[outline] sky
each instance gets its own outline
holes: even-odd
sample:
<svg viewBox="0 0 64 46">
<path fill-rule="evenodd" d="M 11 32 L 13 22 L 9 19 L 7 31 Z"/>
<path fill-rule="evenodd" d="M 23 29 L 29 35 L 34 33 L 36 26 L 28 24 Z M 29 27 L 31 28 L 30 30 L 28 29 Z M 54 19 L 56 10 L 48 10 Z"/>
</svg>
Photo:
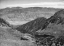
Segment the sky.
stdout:
<svg viewBox="0 0 64 46">
<path fill-rule="evenodd" d="M 64 0 L 0 0 L 0 8 L 13 7 L 18 7 L 16 6 L 25 7 L 23 8 L 28 7 L 49 7 L 60 8 L 64 8 Z"/>
</svg>

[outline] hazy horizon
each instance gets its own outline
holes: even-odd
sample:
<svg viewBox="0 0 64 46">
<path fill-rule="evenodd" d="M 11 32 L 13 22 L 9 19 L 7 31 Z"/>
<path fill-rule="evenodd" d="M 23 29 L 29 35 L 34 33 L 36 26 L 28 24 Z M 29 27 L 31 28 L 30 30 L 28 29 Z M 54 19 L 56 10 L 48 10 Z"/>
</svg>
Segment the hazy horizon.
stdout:
<svg viewBox="0 0 64 46">
<path fill-rule="evenodd" d="M 1 8 L 12 7 L 18 7 L 16 6 L 21 7 L 25 7 L 23 8 L 28 7 L 47 7 L 60 8 L 64 8 L 64 1 L 62 0 L 0 0 L 0 10 Z"/>
</svg>

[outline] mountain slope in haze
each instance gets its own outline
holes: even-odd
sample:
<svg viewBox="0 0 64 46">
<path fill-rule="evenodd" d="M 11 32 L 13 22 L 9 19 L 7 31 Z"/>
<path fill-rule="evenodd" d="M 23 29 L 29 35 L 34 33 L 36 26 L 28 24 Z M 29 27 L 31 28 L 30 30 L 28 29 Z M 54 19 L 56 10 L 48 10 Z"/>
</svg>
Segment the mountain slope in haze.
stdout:
<svg viewBox="0 0 64 46">
<path fill-rule="evenodd" d="M 61 9 L 52 8 L 48 8 L 36 7 L 23 8 L 19 7 L 20 8 L 16 7 L 11 7 L 13 8 L 9 8 L 1 9 L 0 12 L 1 17 L 7 21 L 13 24 L 15 20 L 16 21 L 19 21 L 17 22 L 22 21 L 30 21 L 35 19 L 39 17 L 43 17 L 48 18 L 54 14 L 56 12 L 60 10 Z M 13 22 L 10 22 L 11 21 Z"/>
</svg>

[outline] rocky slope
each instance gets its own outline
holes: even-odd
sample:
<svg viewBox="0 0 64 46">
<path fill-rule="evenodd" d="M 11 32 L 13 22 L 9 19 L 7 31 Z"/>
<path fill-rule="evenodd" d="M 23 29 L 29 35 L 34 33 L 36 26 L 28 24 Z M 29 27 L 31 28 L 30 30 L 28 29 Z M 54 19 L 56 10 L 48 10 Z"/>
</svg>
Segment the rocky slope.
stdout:
<svg viewBox="0 0 64 46">
<path fill-rule="evenodd" d="M 49 46 L 53 46 L 54 43 L 54 46 L 61 46 L 62 45 L 63 46 L 64 45 L 64 10 L 61 10 L 55 13 L 54 15 L 50 17 L 49 19 L 47 19 L 47 21 L 50 24 L 45 29 L 38 32 L 39 33 L 39 35 L 38 34 L 36 36 L 38 41 L 39 40 L 38 42 L 44 45 L 45 44 Z M 40 36 L 41 38 L 37 37 Z M 44 34 L 46 34 L 44 35 Z M 44 39 L 42 40 L 42 39 Z M 47 39 L 45 40 L 45 39 Z M 53 39 L 51 40 L 51 39 Z M 52 37 L 53 36 L 53 37 Z M 47 41 L 46 41 L 47 40 Z M 49 40 L 49 41 L 48 41 Z M 51 42 L 51 43 L 50 43 Z"/>
<path fill-rule="evenodd" d="M 35 32 L 39 30 L 39 29 L 43 29 L 42 30 L 46 28 L 50 23 L 53 25 L 52 23 L 57 24 L 63 24 L 64 20 L 64 15 L 63 17 L 64 11 L 64 10 L 59 10 L 61 11 L 56 12 L 54 15 L 47 19 L 46 19 L 42 17 L 38 18 L 34 20 L 22 25 L 16 28 L 18 30 L 21 32 L 23 32 L 22 30 L 25 30 L 27 32 Z M 25 33 L 26 32 L 24 32 L 24 33 Z"/>
<path fill-rule="evenodd" d="M 54 15 L 47 19 L 43 19 L 43 17 L 42 18 L 38 18 L 23 25 L 22 25 L 18 27 L 16 29 L 21 32 L 23 32 L 26 33 L 27 32 L 27 33 L 32 32 L 30 34 L 33 32 L 35 36 L 37 42 L 40 43 L 40 44 L 45 45 L 45 44 L 49 46 L 52 46 L 54 44 L 54 46 L 58 46 L 58 44 L 59 44 L 59 46 L 61 45 L 64 45 L 64 42 L 63 41 L 64 41 L 63 37 L 64 38 L 64 24 L 63 24 L 64 23 L 64 10 L 61 10 L 55 13 Z M 24 32 L 24 30 L 25 30 L 26 32 Z M 38 31 L 38 33 L 35 32 Z M 42 28 L 45 27 L 45 28 Z M 37 27 L 35 28 L 35 27 Z M 51 40 L 51 39 L 53 39 Z M 48 40 L 50 40 L 48 41 Z M 61 42 L 59 43 L 59 42 Z M 22 27 L 23 27 L 23 28 Z M 24 30 L 23 30 L 24 29 Z M 23 30 L 23 31 L 22 30 Z M 61 43 L 61 44 L 60 43 Z"/>
<path fill-rule="evenodd" d="M 5 26 L 10 27 L 10 25 L 7 21 L 2 18 L 0 18 L 0 25 L 1 27 Z"/>
<path fill-rule="evenodd" d="M 14 28 L 21 32 L 26 33 L 34 34 L 37 30 L 42 29 L 43 29 L 48 25 L 45 25 L 46 21 L 46 18 L 42 17 L 38 18 L 27 23 L 19 26 L 20 27 Z"/>
<path fill-rule="evenodd" d="M 48 22 L 59 24 L 59 23 L 63 24 L 64 22 L 64 10 L 61 10 L 57 12 L 52 16 L 48 19 Z"/>
<path fill-rule="evenodd" d="M 50 13 L 50 14 L 55 13 L 54 15 L 49 18 L 48 19 L 42 16 L 40 16 L 37 17 L 33 20 L 32 20 L 29 22 L 25 24 L 19 26 L 15 28 L 11 27 L 5 27 L 7 28 L 3 27 L 0 27 L 0 45 L 2 46 L 6 45 L 7 46 L 46 46 L 44 45 L 51 46 L 60 46 L 61 45 L 62 46 L 64 43 L 64 23 L 63 25 L 64 21 L 64 10 L 59 10 L 61 11 L 56 12 L 56 8 L 55 11 L 54 8 L 52 11 L 52 8 L 51 10 L 49 9 L 49 10 L 47 8 L 46 8 L 42 10 L 42 8 L 28 8 L 22 9 L 24 8 L 19 8 L 19 10 L 16 8 L 17 9 L 13 8 L 12 9 L 11 11 L 11 7 L 10 9 L 8 8 L 5 10 L 6 9 L 2 10 L 1 10 L 0 14 L 2 19 L 3 17 L 4 19 L 4 20 L 0 20 L 1 22 L 0 22 L 2 26 L 2 23 L 6 24 L 4 25 L 8 25 L 7 21 L 5 21 L 6 19 L 5 18 L 7 17 L 8 19 L 8 17 L 12 19 L 13 20 L 12 18 L 17 17 L 18 13 L 19 12 L 20 14 L 22 10 L 23 15 L 22 16 L 24 15 L 25 17 L 24 13 L 28 12 L 26 13 L 28 14 L 29 12 L 32 18 L 32 15 L 35 15 L 33 13 L 37 14 L 37 12 L 39 16 L 40 14 L 42 15 L 41 12 L 46 14 L 49 15 L 47 13 Z M 15 16 L 13 17 L 9 17 L 9 15 Z M 14 15 L 12 15 L 13 12 Z M 47 10 L 48 10 L 48 11 L 45 11 Z M 53 11 L 53 10 L 54 10 L 54 13 Z M 16 13 L 16 17 L 15 15 Z M 50 11 L 50 12 L 49 11 L 50 10 Z"/>
</svg>

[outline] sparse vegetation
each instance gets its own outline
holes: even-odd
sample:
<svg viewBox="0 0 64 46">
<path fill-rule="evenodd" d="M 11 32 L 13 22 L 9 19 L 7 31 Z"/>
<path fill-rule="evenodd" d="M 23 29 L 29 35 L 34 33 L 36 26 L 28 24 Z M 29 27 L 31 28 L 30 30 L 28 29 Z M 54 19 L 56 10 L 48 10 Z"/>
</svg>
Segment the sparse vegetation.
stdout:
<svg viewBox="0 0 64 46">
<path fill-rule="evenodd" d="M 0 24 L 3 25 L 4 23 L 4 26 L 0 26 L 0 46 L 46 46 L 44 45 L 49 46 L 60 46 L 64 45 L 64 10 L 62 9 L 63 10 L 58 9 L 48 8 L 35 7 L 25 8 L 15 7 L 13 8 L 9 8 L 1 9 L 0 12 L 1 18 L 4 20 L 1 20 Z M 16 24 L 14 28 L 14 25 L 11 24 L 11 26 L 9 26 L 10 24 L 6 22 L 10 22 L 8 21 L 20 21 L 18 22 L 22 21 L 20 22 L 25 21 L 30 21 L 28 23 L 21 25 L 20 25 L 17 26 Z"/>
</svg>

